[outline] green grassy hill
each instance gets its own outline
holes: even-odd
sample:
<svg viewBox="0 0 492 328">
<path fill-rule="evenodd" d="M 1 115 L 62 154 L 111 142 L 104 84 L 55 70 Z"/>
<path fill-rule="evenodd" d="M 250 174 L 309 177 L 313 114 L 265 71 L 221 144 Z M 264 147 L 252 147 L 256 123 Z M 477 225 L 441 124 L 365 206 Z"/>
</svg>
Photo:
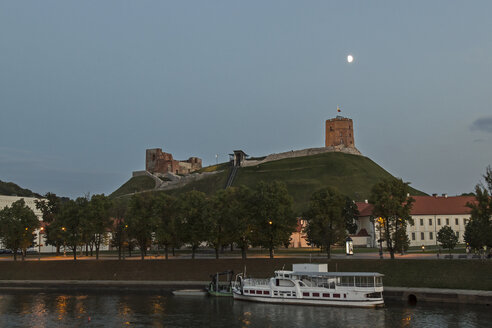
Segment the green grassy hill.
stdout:
<svg viewBox="0 0 492 328">
<path fill-rule="evenodd" d="M 0 180 L 0 195 L 11 196 L 35 197 L 41 197 L 40 195 L 31 191 L 32 190 L 22 188 L 16 184 L 12 182 L 4 182 Z"/>
<path fill-rule="evenodd" d="M 110 197 L 118 197 L 137 192 L 154 189 L 155 185 L 155 181 L 151 177 L 145 176 L 136 176 L 138 177 L 133 177 L 125 183 L 110 195 Z"/>
<path fill-rule="evenodd" d="M 294 210 L 300 214 L 306 207 L 312 193 L 321 188 L 328 186 L 334 187 L 354 200 L 361 201 L 368 198 L 373 185 L 383 179 L 393 178 L 393 176 L 370 159 L 366 157 L 342 153 L 325 153 L 316 155 L 286 159 L 269 162 L 256 166 L 239 168 L 233 186 L 245 185 L 252 188 L 260 181 L 270 182 L 276 180 L 284 182 L 294 200 Z M 191 190 L 198 190 L 208 194 L 212 194 L 225 186 L 230 170 L 226 164 L 201 169 L 205 171 L 221 170 L 223 171 L 204 179 L 190 183 L 181 188 L 164 192 L 175 195 Z M 132 186 L 132 179 L 125 184 L 130 192 L 138 189 Z M 411 195 L 425 195 L 425 193 L 412 188 Z M 120 191 L 123 186 L 112 194 L 125 194 Z"/>
</svg>

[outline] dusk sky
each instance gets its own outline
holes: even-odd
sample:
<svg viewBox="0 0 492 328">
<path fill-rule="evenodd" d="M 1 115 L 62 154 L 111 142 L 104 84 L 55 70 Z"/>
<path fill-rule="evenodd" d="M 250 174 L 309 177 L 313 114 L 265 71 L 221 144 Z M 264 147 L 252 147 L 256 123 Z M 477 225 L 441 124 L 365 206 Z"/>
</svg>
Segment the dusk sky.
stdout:
<svg viewBox="0 0 492 328">
<path fill-rule="evenodd" d="M 472 191 L 492 159 L 492 1 L 181 1 L 46 1 L 0 1 L 0 180 L 13 182 L 39 193 L 54 192 L 62 196 L 77 197 L 89 193 L 111 193 L 130 178 L 132 171 L 145 169 L 145 148 L 161 148 L 179 160 L 198 155 L 208 165 L 215 163 L 215 153 L 223 163 L 233 149 L 241 149 L 254 157 L 291 150 L 324 146 L 324 121 L 337 115 L 337 105 L 341 105 L 342 115 L 354 119 L 355 144 L 359 150 L 391 173 L 427 193 L 459 194 Z M 356 59 L 347 64 L 348 53 Z"/>
</svg>

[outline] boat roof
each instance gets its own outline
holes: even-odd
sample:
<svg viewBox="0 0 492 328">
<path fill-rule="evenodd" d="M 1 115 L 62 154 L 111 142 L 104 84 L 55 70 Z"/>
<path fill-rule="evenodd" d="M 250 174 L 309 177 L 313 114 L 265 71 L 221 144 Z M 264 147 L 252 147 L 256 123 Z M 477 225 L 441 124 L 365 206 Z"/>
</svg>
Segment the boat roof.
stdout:
<svg viewBox="0 0 492 328">
<path fill-rule="evenodd" d="M 382 274 L 374 272 L 315 272 L 293 271 L 275 271 L 277 272 L 281 272 L 293 275 L 304 276 L 309 276 L 336 277 L 346 277 L 350 276 L 365 277 L 370 276 L 381 277 L 385 276 Z"/>
</svg>

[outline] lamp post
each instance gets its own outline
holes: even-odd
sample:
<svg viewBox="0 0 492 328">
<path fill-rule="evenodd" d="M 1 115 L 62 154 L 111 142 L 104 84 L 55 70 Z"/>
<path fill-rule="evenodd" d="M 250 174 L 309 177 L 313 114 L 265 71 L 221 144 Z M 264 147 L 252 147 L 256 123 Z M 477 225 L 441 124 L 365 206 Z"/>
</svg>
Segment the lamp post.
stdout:
<svg viewBox="0 0 492 328">
<path fill-rule="evenodd" d="M 346 255 L 353 255 L 353 242 L 352 238 L 349 237 L 351 236 L 347 237 L 346 242 Z"/>
<path fill-rule="evenodd" d="M 44 227 L 40 227 L 40 229 L 38 233 L 38 260 L 40 260 L 41 248 L 42 244 L 41 246 L 41 232 L 44 231 Z"/>
<path fill-rule="evenodd" d="M 378 221 L 379 225 L 379 241 L 378 239 L 379 245 L 379 255 L 380 259 L 383 259 L 383 255 L 382 242 L 383 242 L 382 235 L 382 227 L 383 221 L 382 217 L 379 217 Z"/>
<path fill-rule="evenodd" d="M 273 246 L 273 233 L 272 229 L 273 225 L 273 221 L 271 220 L 269 220 L 268 223 L 270 227 L 270 258 L 273 258 L 274 253 Z"/>
<path fill-rule="evenodd" d="M 66 257 L 66 243 L 64 239 L 64 257 Z M 60 229 L 64 232 L 67 230 L 65 229 L 67 228 L 63 227 Z"/>
</svg>

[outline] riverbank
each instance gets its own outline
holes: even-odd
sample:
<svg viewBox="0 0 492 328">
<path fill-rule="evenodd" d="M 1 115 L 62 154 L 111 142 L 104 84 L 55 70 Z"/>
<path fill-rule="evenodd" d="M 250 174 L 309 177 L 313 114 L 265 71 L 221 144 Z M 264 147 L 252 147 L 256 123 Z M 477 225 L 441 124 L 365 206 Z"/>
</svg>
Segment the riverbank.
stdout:
<svg viewBox="0 0 492 328">
<path fill-rule="evenodd" d="M 227 270 L 241 272 L 246 269 L 248 276 L 263 278 L 271 276 L 274 270 L 283 269 L 291 269 L 293 263 L 304 263 L 310 260 L 305 258 L 289 258 L 274 259 L 257 258 L 244 260 L 238 259 L 191 259 L 128 261 L 109 260 L 89 261 L 0 261 L 0 280 L 29 280 L 60 281 L 64 280 L 81 281 L 208 281 L 210 274 Z M 384 286 L 391 287 L 435 288 L 492 291 L 492 262 L 488 261 L 437 260 L 400 260 L 338 259 L 334 260 L 312 259 L 315 263 L 328 263 L 329 271 L 376 272 L 384 274 Z"/>
</svg>

